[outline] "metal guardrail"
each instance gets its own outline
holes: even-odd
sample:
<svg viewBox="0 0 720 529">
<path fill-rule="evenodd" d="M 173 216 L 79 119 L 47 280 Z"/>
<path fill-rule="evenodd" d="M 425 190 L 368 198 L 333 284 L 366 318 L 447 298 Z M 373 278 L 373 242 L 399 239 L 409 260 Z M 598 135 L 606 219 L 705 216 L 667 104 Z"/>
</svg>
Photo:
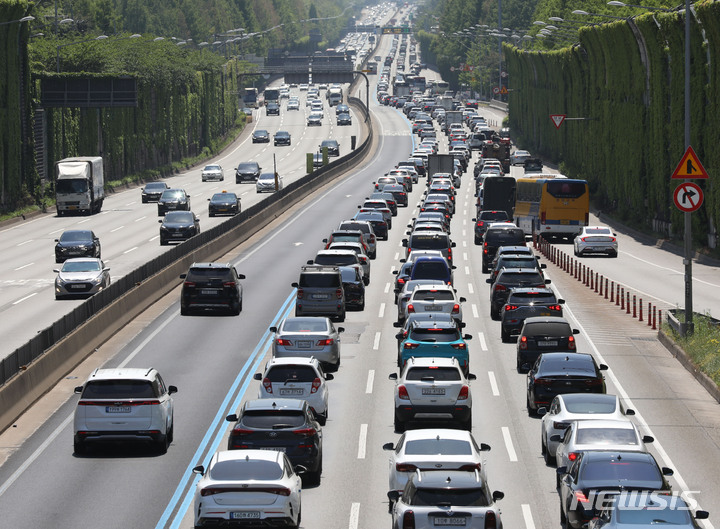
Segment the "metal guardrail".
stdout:
<svg viewBox="0 0 720 529">
<path fill-rule="evenodd" d="M 671 309 L 666 311 L 668 325 L 677 333 L 681 336 L 685 336 L 686 332 L 686 327 L 684 321 L 680 321 L 677 316 L 678 314 L 684 316 L 685 312 L 684 309 Z M 720 320 L 714 318 L 708 317 L 710 325 L 716 327 L 720 327 Z"/>
</svg>

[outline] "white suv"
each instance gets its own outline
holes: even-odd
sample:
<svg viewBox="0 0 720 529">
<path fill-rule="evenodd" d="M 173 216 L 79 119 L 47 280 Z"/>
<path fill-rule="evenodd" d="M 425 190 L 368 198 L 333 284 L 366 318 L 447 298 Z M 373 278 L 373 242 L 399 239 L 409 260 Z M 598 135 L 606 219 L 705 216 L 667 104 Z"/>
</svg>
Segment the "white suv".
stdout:
<svg viewBox="0 0 720 529">
<path fill-rule="evenodd" d="M 388 377 L 396 382 L 394 397 L 394 423 L 396 432 L 405 432 L 406 423 L 413 420 L 448 420 L 460 422 L 465 430 L 471 431 L 472 425 L 472 398 L 469 385 L 469 380 L 475 380 L 475 375 L 469 373 L 466 379 L 456 358 L 429 357 L 421 358 L 411 357 L 406 363 L 400 375 L 393 373 Z"/>
<path fill-rule="evenodd" d="M 405 306 L 405 318 L 412 313 L 419 313 L 440 312 L 449 314 L 458 322 L 462 322 L 463 317 L 461 304 L 467 300 L 463 297 L 458 297 L 453 286 L 442 284 L 434 284 L 432 285 L 422 285 L 416 288 Z"/>
<path fill-rule="evenodd" d="M 333 379 L 333 374 L 325 374 L 316 358 L 290 357 L 272 358 L 267 364 L 264 374 L 258 373 L 254 375 L 254 379 L 262 381 L 257 398 L 295 398 L 307 401 L 321 425 L 325 425 L 328 414 L 328 390 L 326 382 Z"/>
<path fill-rule="evenodd" d="M 173 438 L 173 400 L 171 395 L 177 391 L 176 386 L 166 386 L 160 374 L 153 368 L 124 368 L 120 369 L 95 369 L 83 386 L 76 387 L 74 392 L 81 395 L 74 414 L 74 449 L 76 454 L 84 454 L 88 443 L 100 441 L 134 440 L 151 441 L 156 445 L 160 453 L 165 453 Z"/>
</svg>

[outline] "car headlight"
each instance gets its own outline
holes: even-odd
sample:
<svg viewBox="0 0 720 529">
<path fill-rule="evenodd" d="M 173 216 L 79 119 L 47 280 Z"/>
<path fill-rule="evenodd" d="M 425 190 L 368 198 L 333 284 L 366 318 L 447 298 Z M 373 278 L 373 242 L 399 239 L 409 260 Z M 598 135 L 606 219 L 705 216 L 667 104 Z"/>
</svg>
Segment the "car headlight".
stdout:
<svg viewBox="0 0 720 529">
<path fill-rule="evenodd" d="M 167 226 L 163 225 L 161 225 L 160 228 L 161 231 L 168 231 L 168 230 Z"/>
<path fill-rule="evenodd" d="M 89 282 L 95 285 L 100 284 L 102 281 L 102 276 L 98 276 L 90 280 L 89 281 Z"/>
</svg>

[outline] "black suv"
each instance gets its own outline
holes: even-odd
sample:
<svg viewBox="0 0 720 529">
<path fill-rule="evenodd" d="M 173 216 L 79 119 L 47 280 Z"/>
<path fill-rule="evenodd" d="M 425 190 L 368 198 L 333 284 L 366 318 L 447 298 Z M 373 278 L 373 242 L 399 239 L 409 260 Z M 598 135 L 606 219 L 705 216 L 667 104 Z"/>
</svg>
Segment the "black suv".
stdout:
<svg viewBox="0 0 720 529">
<path fill-rule="evenodd" d="M 334 317 L 339 321 L 344 321 L 346 312 L 344 291 L 341 272 L 337 266 L 306 265 L 301 267 L 299 281 L 290 285 L 297 289 L 295 309 L 295 316 L 323 316 Z"/>
<path fill-rule="evenodd" d="M 279 116 L 280 114 L 280 106 L 276 103 L 270 102 L 266 107 L 266 115 L 275 115 Z"/>
<path fill-rule="evenodd" d="M 562 317 L 564 300 L 558 299 L 553 290 L 549 288 L 534 288 L 519 287 L 512 288 L 506 302 L 501 309 L 501 337 L 503 342 L 511 341 L 511 336 L 520 333 L 524 322 L 527 318 L 536 317 L 546 317 L 555 316 Z"/>
<path fill-rule="evenodd" d="M 570 467 L 561 467 L 557 469 L 560 501 L 560 516 L 562 527 L 579 529 L 599 515 L 602 508 L 603 499 L 611 501 L 610 493 L 621 490 L 654 492 L 659 491 L 669 491 L 671 487 L 664 477 L 673 475 L 673 471 L 667 467 L 660 468 L 652 454 L 639 452 L 586 451 L 578 453 L 577 457 Z"/>
<path fill-rule="evenodd" d="M 488 273 L 490 265 L 494 258 L 499 246 L 518 245 L 525 245 L 525 235 L 522 229 L 513 224 L 508 223 L 504 223 L 500 225 L 488 227 L 483 238 L 482 267 L 482 273 Z"/>
<path fill-rule="evenodd" d="M 236 170 L 236 183 L 242 183 L 247 181 L 252 182 L 256 182 L 261 174 L 262 169 L 257 162 L 244 162 L 239 164 Z"/>
<path fill-rule="evenodd" d="M 101 247 L 99 239 L 92 230 L 65 230 L 59 239 L 55 239 L 56 244 L 55 249 L 55 255 L 56 263 L 63 263 L 67 258 L 80 257 L 90 257 L 101 258 Z"/>
<path fill-rule="evenodd" d="M 179 277 L 184 280 L 181 293 L 181 315 L 188 315 L 192 309 L 210 309 L 227 308 L 236 316 L 242 311 L 243 291 L 240 280 L 245 279 L 245 275 L 239 274 L 231 263 L 194 263 L 190 268 L 187 274 L 183 274 Z"/>
<path fill-rule="evenodd" d="M 306 401 L 298 399 L 274 398 L 272 399 L 258 399 L 245 402 L 239 415 L 234 414 L 226 416 L 226 421 L 236 423 L 228 438 L 228 450 L 241 449 L 272 449 L 284 452 L 294 466 L 301 465 L 307 468 L 309 472 L 303 476 L 315 484 L 320 482 L 322 470 L 322 438 L 321 427 Z"/>
<path fill-rule="evenodd" d="M 332 156 L 336 157 L 340 155 L 339 143 L 335 140 L 325 140 L 321 142 L 319 147 L 321 153 L 323 148 L 327 147 L 328 151 L 328 156 Z"/>
<path fill-rule="evenodd" d="M 493 320 L 499 319 L 501 309 L 506 302 L 511 288 L 516 287 L 527 287 L 542 288 L 551 281 L 545 279 L 540 271 L 536 269 L 512 268 L 507 268 L 500 271 L 495 280 L 487 279 L 487 283 L 491 284 L 490 297 L 490 313 Z"/>
<path fill-rule="evenodd" d="M 474 243 L 478 245 L 482 244 L 482 240 L 490 223 L 495 222 L 509 221 L 509 219 L 506 211 L 496 210 L 480 210 L 478 213 L 476 218 L 472 219 L 475 223 L 474 234 Z"/>
<path fill-rule="evenodd" d="M 571 328 L 570 323 L 560 315 L 552 315 L 550 316 L 536 316 L 528 317 L 524 320 L 517 343 L 516 365 L 518 370 L 526 370 L 535 363 L 541 354 L 549 352 L 576 352 L 576 344 L 574 335 L 579 334 L 579 330 Z"/>
<path fill-rule="evenodd" d="M 283 145 L 291 145 L 291 136 L 289 132 L 285 131 L 277 131 L 274 135 L 274 146 Z"/>
</svg>

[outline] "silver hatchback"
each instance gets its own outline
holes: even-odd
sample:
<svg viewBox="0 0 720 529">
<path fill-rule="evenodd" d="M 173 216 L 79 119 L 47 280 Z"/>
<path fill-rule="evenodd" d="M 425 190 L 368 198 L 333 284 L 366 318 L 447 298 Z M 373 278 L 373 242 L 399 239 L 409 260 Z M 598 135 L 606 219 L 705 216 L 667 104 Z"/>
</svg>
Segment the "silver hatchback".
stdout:
<svg viewBox="0 0 720 529">
<path fill-rule="evenodd" d="M 272 355 L 277 358 L 288 357 L 314 357 L 322 364 L 324 368 L 336 371 L 339 367 L 341 362 L 340 349 L 340 334 L 346 330 L 342 327 L 335 327 L 328 317 L 288 317 L 277 327 L 273 326 L 268 329 L 275 334 L 272 344 Z"/>
</svg>

